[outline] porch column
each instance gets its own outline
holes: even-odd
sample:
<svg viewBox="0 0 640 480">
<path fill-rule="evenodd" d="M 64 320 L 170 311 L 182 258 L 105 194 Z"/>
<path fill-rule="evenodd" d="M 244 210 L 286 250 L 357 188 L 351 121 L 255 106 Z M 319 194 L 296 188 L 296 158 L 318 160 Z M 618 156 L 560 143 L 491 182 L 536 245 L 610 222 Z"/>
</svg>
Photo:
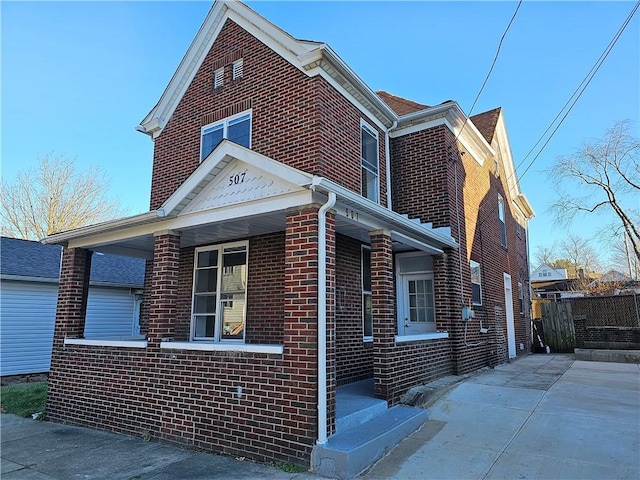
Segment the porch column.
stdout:
<svg viewBox="0 0 640 480">
<path fill-rule="evenodd" d="M 376 397 L 387 400 L 392 398 L 393 390 L 394 365 L 393 360 L 395 343 L 396 327 L 396 321 L 394 307 L 394 275 L 393 266 L 392 243 L 390 232 L 383 230 L 370 232 L 371 250 L 371 266 L 373 325 L 373 346 L 374 392 Z"/>
<path fill-rule="evenodd" d="M 176 305 L 178 285 L 180 249 L 180 233 L 171 231 L 154 232 L 154 256 L 151 280 L 151 293 L 148 318 L 147 333 L 149 345 L 158 348 L 162 339 L 167 338 L 173 339 L 175 332 Z"/>
<path fill-rule="evenodd" d="M 290 392 L 297 398 L 290 407 L 295 408 L 297 417 L 301 419 L 299 423 L 301 442 L 310 445 L 315 443 L 317 427 L 317 383 L 318 379 L 317 332 L 317 313 L 318 283 L 317 279 L 318 239 L 318 208 L 315 204 L 289 210 L 286 215 L 285 247 L 284 324 L 283 338 L 285 362 L 288 368 L 283 377 L 283 384 L 295 389 Z"/>
<path fill-rule="evenodd" d="M 81 338 L 84 334 L 85 320 L 90 276 L 92 252 L 81 248 L 64 248 L 62 254 L 54 332 L 53 355 L 52 361 L 57 358 L 57 352 L 61 352 L 64 347 L 64 337 Z"/>
</svg>

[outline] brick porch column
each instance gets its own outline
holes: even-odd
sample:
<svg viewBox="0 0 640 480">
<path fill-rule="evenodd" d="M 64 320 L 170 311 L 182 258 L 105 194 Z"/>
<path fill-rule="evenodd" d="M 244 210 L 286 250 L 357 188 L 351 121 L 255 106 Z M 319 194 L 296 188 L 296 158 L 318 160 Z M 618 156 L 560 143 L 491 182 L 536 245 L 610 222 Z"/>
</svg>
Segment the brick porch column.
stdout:
<svg viewBox="0 0 640 480">
<path fill-rule="evenodd" d="M 53 350 L 55 358 L 58 350 L 64 349 L 64 337 L 81 338 L 84 334 L 85 320 L 90 276 L 92 252 L 81 248 L 64 248 L 62 254 L 55 322 Z"/>
<path fill-rule="evenodd" d="M 318 355 L 317 316 L 318 280 L 317 276 L 318 256 L 318 205 L 310 205 L 289 210 L 286 217 L 285 246 L 285 273 L 284 330 L 283 334 L 285 362 L 288 366 L 284 380 L 292 388 L 296 398 L 290 403 L 300 421 L 297 433 L 300 437 L 300 442 L 312 446 L 317 438 L 317 399 L 318 391 L 317 387 Z M 328 226 L 327 230 L 334 230 Z"/>
<path fill-rule="evenodd" d="M 148 318 L 147 331 L 150 346 L 158 348 L 162 338 L 173 338 L 175 333 L 175 323 L 177 295 L 179 272 L 180 244 L 180 234 L 173 231 L 163 231 L 154 233 L 155 240 L 153 265 L 151 279 L 151 293 Z"/>
<path fill-rule="evenodd" d="M 394 275 L 393 266 L 392 243 L 390 232 L 382 230 L 370 232 L 371 250 L 371 265 L 373 324 L 373 357 L 374 379 L 375 384 L 374 391 L 376 397 L 387 400 L 391 399 L 393 395 L 393 383 L 394 371 L 392 367 L 395 343 L 396 327 L 396 321 L 394 307 Z"/>
</svg>

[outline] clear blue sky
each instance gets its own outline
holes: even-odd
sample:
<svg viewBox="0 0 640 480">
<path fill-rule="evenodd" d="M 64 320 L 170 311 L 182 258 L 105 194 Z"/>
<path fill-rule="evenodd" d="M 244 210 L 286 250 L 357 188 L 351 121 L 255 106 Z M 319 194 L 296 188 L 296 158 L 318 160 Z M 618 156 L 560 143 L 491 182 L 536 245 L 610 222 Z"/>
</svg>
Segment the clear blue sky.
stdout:
<svg viewBox="0 0 640 480">
<path fill-rule="evenodd" d="M 11 182 L 18 171 L 35 165 L 37 157 L 48 152 L 77 156 L 80 169 L 93 162 L 102 166 L 112 180 L 110 190 L 132 214 L 148 210 L 153 145 L 149 138 L 133 129 L 157 102 L 213 2 L 1 2 L 2 51 L 1 90 L 1 153 L 3 178 Z M 491 64 L 501 36 L 518 3 L 506 2 L 247 2 L 257 12 L 297 38 L 327 42 L 373 90 L 384 90 L 431 106 L 452 99 L 468 112 Z M 525 156 L 596 61 L 633 8 L 635 2 L 524 2 L 504 42 L 495 69 L 472 114 L 503 106 L 516 165 Z M 553 227 L 547 208 L 552 196 L 545 171 L 556 156 L 573 152 L 585 139 L 601 137 L 618 120 L 631 119 L 637 134 L 640 114 L 640 15 L 636 15 L 566 121 L 520 183 L 538 215 L 531 224 L 531 251 L 564 237 L 569 230 L 589 238 L 606 219 L 576 223 L 568 230 Z"/>
</svg>

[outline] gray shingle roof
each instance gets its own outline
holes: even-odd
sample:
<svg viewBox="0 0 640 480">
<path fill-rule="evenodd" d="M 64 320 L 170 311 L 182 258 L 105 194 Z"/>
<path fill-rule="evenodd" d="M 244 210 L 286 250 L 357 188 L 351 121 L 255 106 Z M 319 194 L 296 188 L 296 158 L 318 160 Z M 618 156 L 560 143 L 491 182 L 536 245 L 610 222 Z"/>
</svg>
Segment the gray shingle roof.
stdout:
<svg viewBox="0 0 640 480">
<path fill-rule="evenodd" d="M 0 274 L 40 278 L 45 279 L 58 279 L 60 265 L 61 247 L 57 245 L 45 245 L 38 242 L 4 237 L 0 237 Z M 134 287 L 141 287 L 144 282 L 145 261 L 143 259 L 112 255 L 93 253 L 90 281 L 95 282 L 118 285 L 126 285 Z"/>
</svg>

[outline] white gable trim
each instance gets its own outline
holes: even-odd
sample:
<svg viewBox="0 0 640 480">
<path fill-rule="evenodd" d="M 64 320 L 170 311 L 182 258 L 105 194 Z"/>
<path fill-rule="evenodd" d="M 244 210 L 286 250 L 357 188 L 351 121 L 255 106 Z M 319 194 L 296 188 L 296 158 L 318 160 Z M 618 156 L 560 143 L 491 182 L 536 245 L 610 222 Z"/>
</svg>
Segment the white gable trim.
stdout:
<svg viewBox="0 0 640 480">
<path fill-rule="evenodd" d="M 284 181 L 300 187 L 310 185 L 313 177 L 298 170 L 271 159 L 263 155 L 227 140 L 223 140 L 216 148 L 165 202 L 158 211 L 160 216 L 165 217 L 174 216 L 178 214 L 197 197 L 200 192 L 235 159 L 236 159 L 263 172 L 268 172 L 269 176 L 279 178 Z"/>
</svg>

